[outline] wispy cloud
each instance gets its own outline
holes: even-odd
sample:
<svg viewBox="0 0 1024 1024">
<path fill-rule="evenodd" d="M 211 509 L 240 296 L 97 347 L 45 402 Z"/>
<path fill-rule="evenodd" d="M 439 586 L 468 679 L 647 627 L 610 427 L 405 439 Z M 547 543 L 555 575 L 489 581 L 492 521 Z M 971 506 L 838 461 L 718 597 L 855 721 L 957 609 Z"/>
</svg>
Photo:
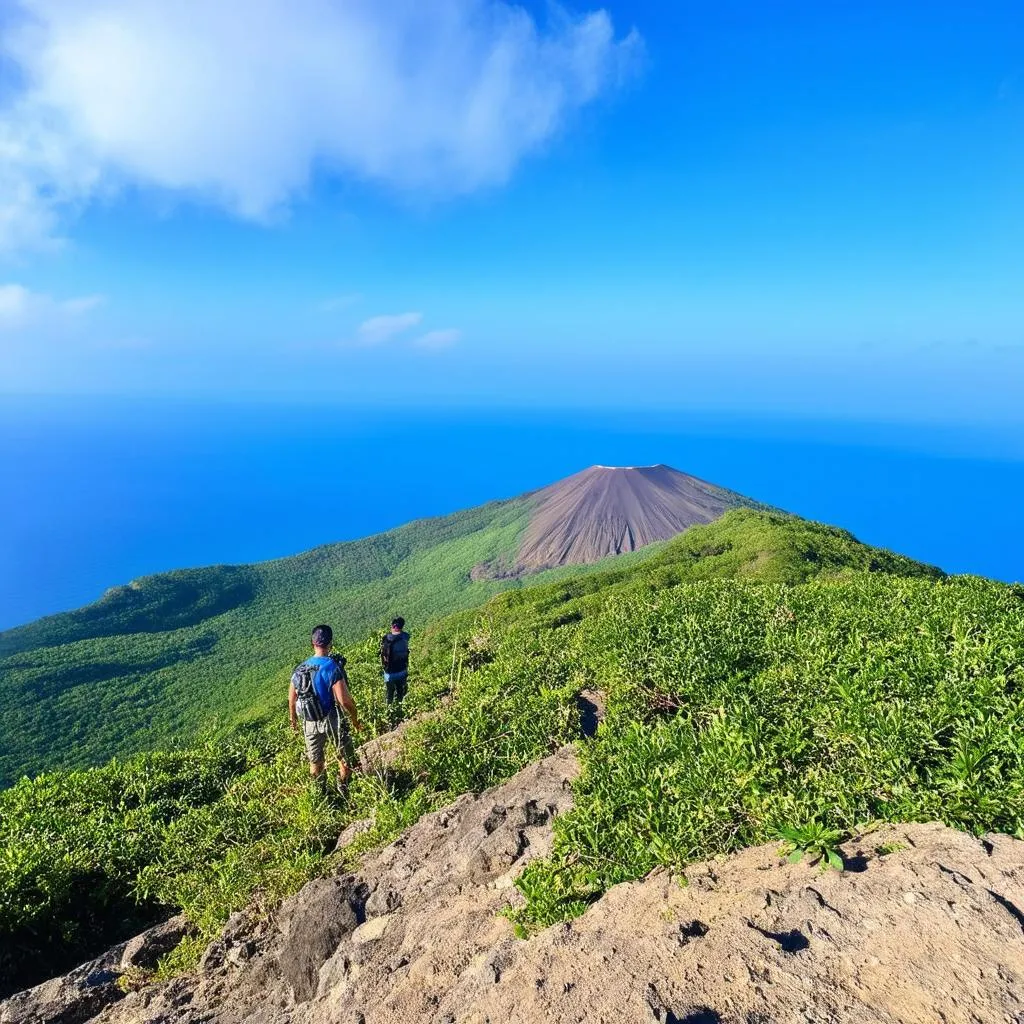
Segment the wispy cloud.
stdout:
<svg viewBox="0 0 1024 1024">
<path fill-rule="evenodd" d="M 0 247 L 15 248 L 52 241 L 66 215 L 129 184 L 212 202 L 239 217 L 266 221 L 309 187 L 313 168 L 422 194 L 449 196 L 506 181 L 523 157 L 542 148 L 578 109 L 619 85 L 637 65 L 643 44 L 636 32 L 618 36 L 607 11 L 600 9 L 576 16 L 553 5 L 543 25 L 510 0 L 452 0 L 423 4 L 399 0 L 266 0 L 248 5 L 191 0 L 14 0 L 0 45 L 0 59 L 16 69 L 10 80 L 25 84 L 0 116 Z"/>
<path fill-rule="evenodd" d="M 419 348 L 432 351 L 437 351 L 449 348 L 458 343 L 462 336 L 462 331 L 449 327 L 448 329 L 438 329 L 429 331 L 413 340 L 412 344 Z"/>
<path fill-rule="evenodd" d="M 100 295 L 90 295 L 64 301 L 60 306 L 63 310 L 72 315 L 78 315 L 89 311 L 96 308 L 101 305 L 106 301 L 104 296 Z"/>
<path fill-rule="evenodd" d="M 378 345 L 411 329 L 416 326 L 422 321 L 423 315 L 419 312 L 408 312 L 400 314 L 376 316 L 363 321 L 357 329 L 356 339 L 359 344 L 369 346 Z"/>
<path fill-rule="evenodd" d="M 37 292 L 17 283 L 0 284 L 0 331 L 10 332 L 71 322 L 105 302 L 103 295 L 93 295 L 59 300 L 45 293 Z"/>
</svg>

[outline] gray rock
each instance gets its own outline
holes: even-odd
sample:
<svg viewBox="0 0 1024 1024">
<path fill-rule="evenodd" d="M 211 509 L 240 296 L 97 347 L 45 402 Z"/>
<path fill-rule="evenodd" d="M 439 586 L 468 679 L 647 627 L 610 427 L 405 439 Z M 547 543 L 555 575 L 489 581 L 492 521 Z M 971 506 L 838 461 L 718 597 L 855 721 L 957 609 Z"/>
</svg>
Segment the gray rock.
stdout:
<svg viewBox="0 0 1024 1024">
<path fill-rule="evenodd" d="M 178 915 L 147 930 L 126 943 L 120 964 L 122 971 L 132 967 L 148 970 L 155 968 L 159 959 L 171 951 L 192 928 L 188 920 L 184 915 Z"/>
<path fill-rule="evenodd" d="M 121 974 L 120 965 L 125 945 L 121 944 L 94 960 L 80 966 L 67 974 L 11 996 L 0 1004 L 0 1024 L 84 1024 L 108 1006 L 122 998 L 124 994 L 116 983 Z"/>
<path fill-rule="evenodd" d="M 200 959 L 199 967 L 202 972 L 216 972 L 229 963 L 237 964 L 239 960 L 247 958 L 246 954 L 239 955 L 233 952 L 236 946 L 250 944 L 252 938 L 261 935 L 265 928 L 265 923 L 243 912 L 235 912 L 229 917 L 220 934 L 207 948 Z"/>
<path fill-rule="evenodd" d="M 279 967 L 292 988 L 296 1002 L 304 1002 L 316 994 L 321 966 L 335 953 L 339 946 L 361 923 L 363 899 L 355 880 L 350 876 L 313 880 L 290 902 L 288 935 L 279 955 Z"/>
<path fill-rule="evenodd" d="M 367 818 L 358 820 L 351 823 L 341 832 L 335 847 L 335 851 L 340 851 L 349 845 L 359 836 L 373 828 L 375 818 L 371 816 Z"/>
<path fill-rule="evenodd" d="M 551 850 L 552 821 L 571 806 L 570 781 L 579 769 L 570 751 L 562 751 L 527 768 L 501 786 L 425 816 L 394 843 L 365 857 L 358 875 L 316 880 L 282 905 L 272 924 L 257 916 L 232 920 L 220 938 L 221 966 L 136 992 L 102 1009 L 95 1024 L 482 1024 L 716 1020 L 752 1024 L 805 1024 L 807 1020 L 862 1024 L 945 1021 L 1024 1022 L 1024 841 L 992 835 L 981 841 L 938 824 L 888 826 L 843 845 L 844 873 L 787 863 L 776 842 L 687 867 L 685 888 L 667 869 L 614 887 L 577 918 L 519 941 L 501 911 L 522 894 L 506 887 L 530 860 Z M 89 1014 L 80 1002 L 76 1017 L 4 1011 L 0 1024 L 81 1023 Z"/>
<path fill-rule="evenodd" d="M 390 915 L 369 920 L 357 928 L 353 933 L 352 940 L 356 945 L 374 942 L 381 938 L 386 931 L 392 919 Z"/>
</svg>

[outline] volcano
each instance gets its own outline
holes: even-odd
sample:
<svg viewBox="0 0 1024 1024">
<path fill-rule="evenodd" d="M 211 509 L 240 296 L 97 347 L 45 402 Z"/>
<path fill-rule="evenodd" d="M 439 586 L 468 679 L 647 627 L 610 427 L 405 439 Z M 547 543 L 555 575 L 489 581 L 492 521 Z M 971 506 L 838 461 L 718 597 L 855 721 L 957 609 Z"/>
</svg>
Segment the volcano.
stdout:
<svg viewBox="0 0 1024 1024">
<path fill-rule="evenodd" d="M 670 538 L 692 526 L 712 522 L 730 508 L 757 504 L 748 498 L 661 464 L 649 466 L 615 467 L 596 465 L 533 493 L 535 507 L 518 552 L 515 569 L 522 574 L 558 566 L 593 562 Z"/>
</svg>

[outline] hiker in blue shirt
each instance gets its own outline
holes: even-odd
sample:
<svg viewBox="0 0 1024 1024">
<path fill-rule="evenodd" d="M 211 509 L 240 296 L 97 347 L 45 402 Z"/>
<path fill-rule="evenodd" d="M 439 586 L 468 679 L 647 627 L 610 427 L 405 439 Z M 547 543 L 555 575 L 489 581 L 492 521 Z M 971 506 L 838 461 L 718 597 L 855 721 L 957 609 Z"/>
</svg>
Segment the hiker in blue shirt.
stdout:
<svg viewBox="0 0 1024 1024">
<path fill-rule="evenodd" d="M 333 633 L 330 625 L 318 625 L 312 631 L 311 637 L 314 654 L 295 669 L 289 691 L 289 710 L 292 730 L 297 731 L 300 718 L 312 777 L 323 784 L 326 742 L 329 737 L 337 752 L 339 775 L 337 786 L 340 793 L 344 791 L 356 760 L 348 725 L 338 709 L 343 707 L 353 728 L 358 732 L 362 729 L 356 705 L 349 691 L 344 657 L 332 653 Z"/>
</svg>

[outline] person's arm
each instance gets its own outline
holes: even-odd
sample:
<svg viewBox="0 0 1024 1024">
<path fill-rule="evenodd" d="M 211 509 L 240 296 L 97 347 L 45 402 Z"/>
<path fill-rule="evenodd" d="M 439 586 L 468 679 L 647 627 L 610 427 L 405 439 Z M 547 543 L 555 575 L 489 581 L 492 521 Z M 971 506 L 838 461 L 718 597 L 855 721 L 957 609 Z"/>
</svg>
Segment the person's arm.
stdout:
<svg viewBox="0 0 1024 1024">
<path fill-rule="evenodd" d="M 346 676 L 342 675 L 333 685 L 332 690 L 335 699 L 345 710 L 352 723 L 353 728 L 357 731 L 362 731 L 362 726 L 360 722 L 356 705 L 348 689 Z"/>
<path fill-rule="evenodd" d="M 289 685 L 289 709 L 290 723 L 291 727 L 294 731 L 298 731 L 298 721 L 296 707 L 297 694 L 294 685 Z"/>
</svg>

